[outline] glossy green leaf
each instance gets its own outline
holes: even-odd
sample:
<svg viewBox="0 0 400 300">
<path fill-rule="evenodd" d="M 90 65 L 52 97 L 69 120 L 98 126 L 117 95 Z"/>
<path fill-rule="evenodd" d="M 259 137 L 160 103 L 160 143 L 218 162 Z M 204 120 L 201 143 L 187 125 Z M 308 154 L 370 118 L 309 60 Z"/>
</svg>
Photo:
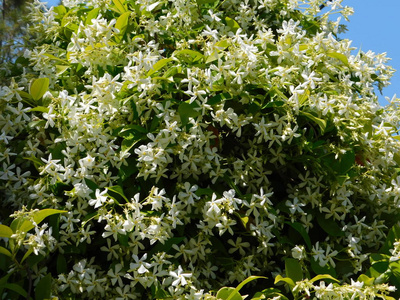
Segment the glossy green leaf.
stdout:
<svg viewBox="0 0 400 300">
<path fill-rule="evenodd" d="M 228 27 L 230 27 L 231 31 L 232 30 L 235 34 L 236 32 L 240 27 L 238 23 L 233 19 L 229 17 L 225 17 L 225 20 Z"/>
<path fill-rule="evenodd" d="M 228 300 L 233 300 L 237 292 L 240 295 L 239 291 L 243 288 L 243 286 L 252 281 L 258 279 L 267 279 L 267 277 L 261 276 L 251 276 L 247 278 L 238 285 L 229 296 L 227 299 Z"/>
<path fill-rule="evenodd" d="M 61 19 L 67 12 L 66 7 L 62 5 L 57 5 L 59 6 L 54 6 L 53 9 L 54 13 L 58 16 L 56 16 L 57 19 Z"/>
<path fill-rule="evenodd" d="M 24 255 L 20 262 L 22 264 L 27 258 L 28 260 L 28 258 L 33 252 L 33 248 L 29 248 Z"/>
<path fill-rule="evenodd" d="M 274 284 L 280 283 L 278 282 L 283 282 L 287 283 L 290 287 L 291 288 L 293 288 L 295 285 L 294 281 L 293 280 L 293 279 L 287 277 L 283 277 L 280 275 L 278 275 L 275 277 Z"/>
<path fill-rule="evenodd" d="M 18 90 L 18 94 L 24 99 L 29 100 L 33 100 L 32 96 L 28 93 L 27 92 Z"/>
<path fill-rule="evenodd" d="M 219 59 L 219 55 L 217 51 L 212 52 L 209 56 L 208 55 L 205 62 L 206 64 L 210 63 Z"/>
<path fill-rule="evenodd" d="M 207 104 L 212 105 L 220 104 L 221 102 L 232 99 L 232 96 L 228 93 L 220 93 L 208 99 Z"/>
<path fill-rule="evenodd" d="M 400 279 L 400 261 L 393 261 L 389 263 L 389 267 L 393 274 L 393 275 L 399 279 Z"/>
<path fill-rule="evenodd" d="M 65 65 L 58 65 L 54 66 L 56 67 L 56 75 L 59 76 L 66 72 L 70 67 L 71 66 Z"/>
<path fill-rule="evenodd" d="M 215 43 L 215 48 L 216 46 L 219 50 L 223 50 L 227 48 L 230 44 L 228 40 L 227 39 L 223 39 L 223 40 L 218 41 L 220 42 Z"/>
<path fill-rule="evenodd" d="M 195 118 L 200 115 L 201 115 L 201 112 L 195 108 L 198 108 L 198 105 L 194 102 L 191 103 L 191 104 L 184 102 L 183 102 L 179 105 L 178 110 L 178 112 L 180 116 L 182 125 L 185 126 L 187 123 L 188 125 L 189 119 L 190 117 Z"/>
<path fill-rule="evenodd" d="M 120 42 L 122 38 L 125 33 L 129 23 L 129 20 L 131 12 L 129 11 L 124 13 L 117 19 L 115 26 L 115 28 L 119 30 L 119 32 L 115 37 L 116 41 L 119 42 Z"/>
<path fill-rule="evenodd" d="M 300 111 L 300 114 L 317 124 L 320 127 L 322 135 L 325 132 L 327 124 L 326 120 L 321 119 L 317 117 L 310 113 L 302 111 Z"/>
<path fill-rule="evenodd" d="M 328 51 L 327 56 L 338 59 L 339 60 L 344 64 L 348 66 L 349 64 L 348 60 L 346 55 L 340 53 L 334 52 L 329 52 Z"/>
<path fill-rule="evenodd" d="M 219 0 L 197 0 L 197 4 L 199 5 L 208 4 L 219 2 Z"/>
<path fill-rule="evenodd" d="M 107 190 L 115 193 L 119 195 L 128 203 L 129 201 L 126 197 L 123 191 L 123 188 L 121 186 L 117 185 L 115 186 L 107 187 Z M 108 192 L 107 194 L 110 196 L 110 195 Z"/>
<path fill-rule="evenodd" d="M 292 258 L 289 258 L 285 259 L 285 267 L 286 277 L 291 278 L 295 283 L 299 281 L 303 280 L 303 272 L 300 264 L 298 260 Z"/>
<path fill-rule="evenodd" d="M 251 300 L 258 300 L 267 299 L 271 299 L 275 297 L 280 300 L 288 300 L 288 298 L 282 294 L 280 290 L 275 288 L 269 288 L 265 289 L 260 292 L 255 293 L 255 294 Z"/>
<path fill-rule="evenodd" d="M 290 222 L 284 222 L 287 224 L 300 233 L 300 234 L 303 238 L 309 250 L 311 250 L 312 247 L 311 242 L 309 235 L 304 227 L 301 223 L 297 222 L 292 223 Z"/>
<path fill-rule="evenodd" d="M 158 61 L 153 65 L 152 69 L 148 71 L 147 76 L 151 76 L 152 75 L 163 68 L 165 66 L 171 61 L 174 60 L 171 58 L 165 58 Z"/>
<path fill-rule="evenodd" d="M 11 229 L 15 232 L 19 231 L 23 232 L 27 232 L 35 227 L 33 223 L 26 217 L 22 217 L 15 219 L 11 224 Z M 44 220 L 47 217 L 54 214 L 63 213 L 68 212 L 64 210 L 50 209 L 43 209 L 32 213 L 32 216 L 35 223 L 38 224 Z"/>
<path fill-rule="evenodd" d="M 188 49 L 183 49 L 185 50 L 178 50 L 173 53 L 173 56 L 184 62 L 189 63 L 193 63 L 198 62 L 204 59 L 204 55 L 201 53 L 200 52 Z"/>
<path fill-rule="evenodd" d="M 58 274 L 67 273 L 68 269 L 67 262 L 65 256 L 62 254 L 58 254 L 57 259 L 56 269 Z"/>
<path fill-rule="evenodd" d="M 316 261 L 312 256 L 311 261 L 311 268 L 314 272 L 315 273 L 319 275 L 323 275 L 325 276 L 326 274 L 335 277 L 337 273 L 336 272 L 335 268 L 333 268 L 330 264 L 326 264 L 326 265 L 322 267 L 320 266 L 318 261 Z"/>
<path fill-rule="evenodd" d="M 127 12 L 127 8 L 125 4 L 125 0 L 112 0 L 112 1 L 114 4 L 117 10 L 120 14 L 122 14 L 126 12 Z"/>
<path fill-rule="evenodd" d="M 13 283 L 7 283 L 3 285 L 4 288 L 15 292 L 21 296 L 25 298 L 29 295 L 28 294 L 24 289 L 24 288 L 17 284 Z"/>
<path fill-rule="evenodd" d="M 312 283 L 313 283 L 319 280 L 321 280 L 328 279 L 339 283 L 340 281 L 332 276 L 328 274 L 320 274 L 322 275 L 318 275 L 309 280 L 311 284 Z"/>
<path fill-rule="evenodd" d="M 366 286 L 372 286 L 374 283 L 375 278 L 368 277 L 367 275 L 363 274 L 362 274 L 358 277 L 357 281 L 359 282 L 363 282 Z"/>
<path fill-rule="evenodd" d="M 92 24 L 92 20 L 97 18 L 98 15 L 100 11 L 100 7 L 97 7 L 95 8 L 90 11 L 89 12 L 86 17 L 85 24 L 86 25 L 90 25 Z"/>
<path fill-rule="evenodd" d="M 239 292 L 235 291 L 235 288 L 231 287 L 223 287 L 218 291 L 216 295 L 217 299 L 222 300 L 229 300 L 227 299 L 234 300 L 243 300 L 243 299 Z"/>
<path fill-rule="evenodd" d="M 49 273 L 46 275 L 41 279 L 40 280 L 35 288 L 35 300 L 41 300 L 50 299 L 51 295 L 52 275 Z"/>
<path fill-rule="evenodd" d="M 12 253 L 7 249 L 3 247 L 0 246 L 0 254 L 3 254 L 9 257 L 12 257 Z"/>
<path fill-rule="evenodd" d="M 390 229 L 386 239 L 385 243 L 381 249 L 381 251 L 379 252 L 390 255 L 390 250 L 394 248 L 394 242 L 395 244 L 396 240 L 400 240 L 400 225 L 398 224 L 396 224 Z"/>
<path fill-rule="evenodd" d="M 47 78 L 37 78 L 32 84 L 30 88 L 30 95 L 32 96 L 33 100 L 37 101 L 37 100 L 41 99 L 44 94 L 48 91 L 49 85 L 49 79 Z"/>
<path fill-rule="evenodd" d="M 43 55 L 48 57 L 52 60 L 55 60 L 60 62 L 64 64 L 62 65 L 69 65 L 69 62 L 67 60 L 63 59 L 60 58 L 53 55 L 49 53 L 44 53 Z"/>
<path fill-rule="evenodd" d="M 5 225 L 1 224 L 0 225 L 0 237 L 10 238 L 13 233 L 14 233 L 12 229 L 9 227 Z"/>
<path fill-rule="evenodd" d="M 29 112 L 36 112 L 47 113 L 49 112 L 49 108 L 47 107 L 41 106 L 37 106 L 29 110 Z"/>
</svg>

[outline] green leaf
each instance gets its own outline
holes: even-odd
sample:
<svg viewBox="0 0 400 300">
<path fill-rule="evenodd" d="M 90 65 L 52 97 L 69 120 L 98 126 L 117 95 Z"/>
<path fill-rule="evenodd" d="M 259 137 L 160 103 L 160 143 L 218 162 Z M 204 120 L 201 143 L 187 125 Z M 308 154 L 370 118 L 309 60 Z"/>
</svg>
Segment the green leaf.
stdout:
<svg viewBox="0 0 400 300">
<path fill-rule="evenodd" d="M 100 7 L 99 7 L 92 9 L 87 15 L 85 22 L 85 25 L 90 25 L 92 24 L 92 20 L 97 18 L 98 15 L 100 11 Z"/>
<path fill-rule="evenodd" d="M 309 249 L 310 251 L 312 247 L 310 238 L 306 230 L 302 224 L 298 222 L 290 223 L 292 222 L 284 222 L 287 224 L 300 233 L 300 234 L 303 238 L 306 244 Z"/>
<path fill-rule="evenodd" d="M 260 292 L 255 293 L 255 294 L 251 300 L 272 299 L 270 298 L 272 298 L 276 297 L 277 299 L 284 300 L 288 300 L 288 298 L 282 294 L 280 290 L 275 288 L 268 288 L 266 289 L 265 289 Z"/>
<path fill-rule="evenodd" d="M 119 43 L 122 39 L 125 33 L 129 23 L 129 20 L 131 12 L 130 11 L 123 13 L 117 20 L 115 26 L 115 28 L 119 30 L 119 32 L 115 37 L 116 41 Z"/>
<path fill-rule="evenodd" d="M 121 144 L 121 151 L 125 153 L 129 151 L 134 145 L 140 141 L 140 139 L 137 139 L 134 138 L 130 139 L 124 139 Z"/>
<path fill-rule="evenodd" d="M 394 248 L 394 242 L 395 244 L 396 240 L 400 240 L 400 226 L 399 224 L 395 224 L 390 230 L 387 236 L 385 243 L 381 249 L 380 252 L 383 253 L 390 255 L 391 255 L 390 250 Z"/>
<path fill-rule="evenodd" d="M 325 217 L 323 214 L 318 213 L 317 216 L 317 221 L 320 227 L 327 233 L 331 236 L 339 237 L 340 236 L 344 236 L 345 234 L 340 226 L 332 219 L 331 218 L 327 219 Z"/>
<path fill-rule="evenodd" d="M 124 196 L 123 188 L 121 186 L 117 185 L 115 186 L 107 187 L 107 190 L 115 193 L 119 195 L 128 203 L 129 201 L 125 195 Z M 109 196 L 113 198 L 109 193 L 107 193 Z"/>
<path fill-rule="evenodd" d="M 174 60 L 171 58 L 165 58 L 158 61 L 153 65 L 152 69 L 148 71 L 147 76 L 151 76 L 152 75 L 163 68 L 165 66 L 171 61 Z"/>
<path fill-rule="evenodd" d="M 67 65 L 57 65 L 55 66 L 56 68 L 56 75 L 59 76 L 65 72 L 71 67 Z"/>
<path fill-rule="evenodd" d="M 58 274 L 67 273 L 68 269 L 66 259 L 64 255 L 60 254 L 57 256 L 57 260 L 56 269 Z"/>
<path fill-rule="evenodd" d="M 264 278 L 262 279 L 267 279 L 267 277 L 261 276 L 250 276 L 239 284 L 233 291 L 227 299 L 227 300 L 231 300 L 235 298 L 236 292 L 240 295 L 239 291 L 240 291 L 243 286 L 250 282 L 254 280 Z"/>
<path fill-rule="evenodd" d="M 48 113 L 49 109 L 48 107 L 41 106 L 37 106 L 29 110 L 29 112 L 37 112 Z"/>
<path fill-rule="evenodd" d="M 389 267 L 393 274 L 396 278 L 400 279 L 400 261 L 393 261 L 389 263 Z"/>
<path fill-rule="evenodd" d="M 19 231 L 23 232 L 27 232 L 35 227 L 33 223 L 26 217 L 19 217 L 12 222 L 10 226 L 13 231 L 15 232 Z M 44 220 L 47 217 L 54 214 L 63 213 L 68 212 L 64 210 L 50 209 L 44 209 L 32 213 L 32 217 L 35 223 L 38 224 Z"/>
<path fill-rule="evenodd" d="M 226 39 L 222 40 L 221 40 L 215 44 L 215 48 L 216 47 L 220 50 L 222 50 L 226 49 L 229 45 L 230 44 L 228 40 Z"/>
<path fill-rule="evenodd" d="M 233 31 L 235 34 L 236 32 L 240 27 L 238 23 L 233 19 L 229 17 L 225 17 L 225 20 L 228 27 L 230 27 L 231 31 Z"/>
<path fill-rule="evenodd" d="M 329 52 L 328 51 L 327 56 L 338 59 L 339 60 L 344 64 L 348 66 L 349 66 L 349 63 L 347 58 L 346 55 L 340 53 L 334 52 Z"/>
<path fill-rule="evenodd" d="M 33 252 L 33 248 L 29 248 L 25 254 L 24 255 L 20 262 L 21 265 Z"/>
<path fill-rule="evenodd" d="M 215 105 L 220 103 L 224 101 L 232 99 L 232 96 L 228 93 L 220 93 L 208 99 L 207 104 L 211 105 Z"/>
<path fill-rule="evenodd" d="M 197 0 L 197 3 L 198 5 L 209 4 L 217 2 L 219 2 L 219 0 Z"/>
<path fill-rule="evenodd" d="M 35 300 L 41 300 L 50 299 L 51 295 L 51 289 L 52 281 L 52 277 L 50 273 L 49 273 L 43 277 L 38 283 L 35 289 Z"/>
<path fill-rule="evenodd" d="M 61 19 L 67 12 L 66 8 L 64 7 L 66 6 L 60 5 L 58 6 L 53 7 L 53 10 L 56 15 L 57 13 L 57 19 Z"/>
<path fill-rule="evenodd" d="M 35 168 L 39 170 L 40 165 L 41 166 L 43 166 L 46 164 L 43 161 L 33 156 L 29 157 L 23 157 L 23 159 L 28 160 L 34 163 Z"/>
<path fill-rule="evenodd" d="M 47 91 L 49 87 L 49 79 L 47 78 L 37 78 L 32 84 L 30 88 L 30 94 L 35 101 L 36 101 L 42 98 L 42 97 Z"/>
<path fill-rule="evenodd" d="M 287 283 L 290 287 L 291 289 L 294 288 L 295 285 L 294 281 L 290 278 L 286 277 L 285 278 L 280 275 L 278 275 L 275 277 L 274 284 L 280 283 L 278 282 L 283 282 Z"/>
<path fill-rule="evenodd" d="M 302 111 L 300 111 L 300 114 L 309 119 L 315 123 L 320 127 L 322 135 L 325 132 L 327 124 L 326 120 L 321 119 L 317 117 L 310 113 Z"/>
<path fill-rule="evenodd" d="M 328 274 L 321 274 L 316 276 L 311 279 L 310 278 L 310 283 L 314 283 L 315 281 L 327 279 L 332 280 L 339 283 L 340 281 L 335 278 L 332 276 Z"/>
<path fill-rule="evenodd" d="M 125 3 L 125 0 L 112 0 L 112 1 L 114 4 L 117 10 L 120 14 L 122 14 L 128 11 L 127 10 Z"/>
<path fill-rule="evenodd" d="M 27 298 L 28 294 L 27 293 L 20 285 L 12 283 L 7 283 L 3 285 L 3 288 L 5 288 L 9 290 L 11 290 L 15 292 L 25 298 Z"/>
<path fill-rule="evenodd" d="M 189 63 L 189 64 L 194 63 L 200 61 L 204 59 L 204 55 L 201 53 L 200 52 L 188 49 L 183 49 L 185 50 L 178 50 L 174 51 L 173 56 L 184 62 Z"/>
<path fill-rule="evenodd" d="M 187 123 L 188 125 L 189 119 L 190 117 L 195 118 L 200 115 L 201 115 L 201 112 L 195 108 L 199 108 L 198 107 L 197 103 L 193 102 L 191 104 L 184 102 L 183 102 L 179 105 L 178 110 L 178 112 L 180 116 L 182 125 L 185 126 Z"/>
<path fill-rule="evenodd" d="M 44 53 L 43 55 L 48 57 L 53 60 L 59 61 L 60 62 L 64 64 L 62 65 L 69 65 L 69 62 L 66 60 L 60 58 L 48 53 Z"/>
<path fill-rule="evenodd" d="M 375 278 L 371 278 L 364 274 L 362 274 L 358 277 L 357 281 L 360 282 L 365 282 L 363 283 L 367 286 L 372 286 L 374 283 Z"/>
<path fill-rule="evenodd" d="M 9 257 L 12 257 L 12 255 L 10 251 L 9 250 L 5 248 L 0 246 L 0 254 L 3 254 Z"/>
<path fill-rule="evenodd" d="M 356 156 L 354 151 L 352 150 L 350 151 L 346 151 L 346 153 L 341 157 L 339 167 L 339 173 L 341 174 L 345 174 L 354 166 L 355 162 L 355 158 Z"/>
<path fill-rule="evenodd" d="M 13 233 L 14 233 L 13 230 L 9 227 L 5 225 L 0 224 L 0 237 L 10 238 Z"/>
<path fill-rule="evenodd" d="M 206 60 L 205 63 L 207 64 L 216 60 L 218 60 L 219 56 L 218 52 L 216 51 L 212 52 L 209 56 L 208 55 Z"/>
<path fill-rule="evenodd" d="M 298 260 L 292 258 L 289 258 L 285 259 L 285 267 L 286 277 L 291 278 L 295 283 L 299 281 L 303 280 L 303 272 L 300 264 Z"/>
<path fill-rule="evenodd" d="M 223 287 L 217 292 L 216 297 L 217 299 L 222 300 L 229 300 L 227 299 L 234 300 L 243 300 L 243 297 L 232 287 Z"/>
<path fill-rule="evenodd" d="M 324 267 L 321 267 L 317 261 L 312 257 L 311 260 L 311 267 L 315 274 L 326 276 L 323 274 L 327 274 L 330 275 L 334 277 L 336 276 L 336 271 L 330 264 L 326 264 Z"/>
</svg>

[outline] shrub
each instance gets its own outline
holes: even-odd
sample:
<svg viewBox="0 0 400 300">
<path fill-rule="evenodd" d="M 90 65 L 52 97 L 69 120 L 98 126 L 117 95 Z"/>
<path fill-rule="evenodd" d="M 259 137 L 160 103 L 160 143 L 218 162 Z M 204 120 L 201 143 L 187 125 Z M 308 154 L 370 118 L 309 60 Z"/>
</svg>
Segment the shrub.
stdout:
<svg viewBox="0 0 400 300">
<path fill-rule="evenodd" d="M 10 76 L 1 88 L 0 176 L 2 203 L 0 292 L 5 298 L 30 297 L 37 299 L 241 299 L 240 293 L 252 293 L 253 299 L 369 299 L 399 296 L 394 287 L 400 286 L 400 228 L 398 223 L 400 194 L 398 126 L 398 99 L 393 98 L 387 107 L 380 107 L 373 86 L 385 87 L 393 72 L 384 54 L 360 51 L 352 55 L 351 42 L 336 37 L 341 28 L 338 22 L 328 21 L 331 15 L 339 11 L 346 19 L 353 11 L 336 0 L 321 12 L 320 1 L 154 0 L 66 1 L 48 10 L 38 1 L 31 8 L 29 29 L 32 47 L 16 60 Z"/>
</svg>

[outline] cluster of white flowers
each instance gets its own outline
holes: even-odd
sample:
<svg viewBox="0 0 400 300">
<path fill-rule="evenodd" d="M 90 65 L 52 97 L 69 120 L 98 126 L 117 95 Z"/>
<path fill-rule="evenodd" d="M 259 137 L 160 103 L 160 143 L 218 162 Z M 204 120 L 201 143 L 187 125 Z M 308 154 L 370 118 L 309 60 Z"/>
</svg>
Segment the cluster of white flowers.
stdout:
<svg viewBox="0 0 400 300">
<path fill-rule="evenodd" d="M 23 242 L 37 254 L 47 247 L 65 262 L 53 288 L 53 296 L 78 295 L 83 298 L 122 299 L 140 299 L 144 293 L 150 298 L 167 294 L 176 299 L 201 299 L 212 296 L 211 290 L 242 281 L 249 276 L 259 274 L 268 276 L 282 272 L 282 258 L 293 256 L 314 272 L 336 268 L 339 278 L 347 279 L 365 270 L 368 254 L 383 246 L 391 223 L 389 215 L 399 213 L 400 178 L 397 174 L 399 143 L 393 136 L 399 123 L 398 99 L 394 98 L 386 111 L 379 106 L 373 84 L 387 85 L 393 70 L 386 65 L 386 55 L 369 52 L 353 55 L 350 41 L 336 39 L 340 23 L 329 21 L 329 15 L 338 9 L 347 18 L 353 11 L 337 0 L 329 2 L 325 12 L 320 13 L 320 0 L 173 1 L 169 0 L 104 1 L 63 0 L 63 6 L 47 9 L 36 1 L 32 7 L 32 41 L 36 46 L 26 51 L 23 71 L 0 89 L 0 189 L 3 206 L 18 210 L 23 206 L 68 210 L 59 218 L 59 228 L 39 227 Z M 359 282 L 343 286 L 323 285 L 315 286 L 304 281 L 295 286 L 297 291 L 313 291 L 318 299 L 362 298 Z M 49 91 L 37 100 L 30 95 L 34 79 L 49 78 Z M 391 289 L 385 285 L 375 285 L 367 296 Z M 400 256 L 397 243 L 392 253 L 393 261 Z"/>
</svg>

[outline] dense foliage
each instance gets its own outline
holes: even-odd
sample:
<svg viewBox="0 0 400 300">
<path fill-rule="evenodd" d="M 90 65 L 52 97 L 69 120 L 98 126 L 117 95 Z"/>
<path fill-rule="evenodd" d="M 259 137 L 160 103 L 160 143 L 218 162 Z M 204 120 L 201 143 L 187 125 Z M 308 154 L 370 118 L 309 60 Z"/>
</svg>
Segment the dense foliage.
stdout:
<svg viewBox="0 0 400 300">
<path fill-rule="evenodd" d="M 24 46 L 24 39 L 28 40 L 28 36 L 26 33 L 26 16 L 28 12 L 27 6 L 24 0 L 0 0 L 0 80 L 2 80 L 5 75 L 10 75 L 10 71 L 8 63 L 14 61 L 19 56 L 23 54 Z"/>
<path fill-rule="evenodd" d="M 16 60 L 12 74 L 0 89 L 0 193 L 1 198 L 0 253 L 0 292 L 4 298 L 115 299 L 241 299 L 240 293 L 251 293 L 253 299 L 368 299 L 397 297 L 396 286 L 400 288 L 400 227 L 398 223 L 400 198 L 399 153 L 400 145 L 395 136 L 399 124 L 398 99 L 393 98 L 387 107 L 380 107 L 373 86 L 387 86 L 393 70 L 387 66 L 385 55 L 359 51 L 353 55 L 350 41 L 338 39 L 339 22 L 328 21 L 338 12 L 346 18 L 353 12 L 338 0 L 330 1 L 321 13 L 321 0 L 157 0 L 65 0 L 62 5 L 49 9 L 37 1 L 31 7 L 29 33 L 32 37 L 24 55 Z"/>
</svg>

